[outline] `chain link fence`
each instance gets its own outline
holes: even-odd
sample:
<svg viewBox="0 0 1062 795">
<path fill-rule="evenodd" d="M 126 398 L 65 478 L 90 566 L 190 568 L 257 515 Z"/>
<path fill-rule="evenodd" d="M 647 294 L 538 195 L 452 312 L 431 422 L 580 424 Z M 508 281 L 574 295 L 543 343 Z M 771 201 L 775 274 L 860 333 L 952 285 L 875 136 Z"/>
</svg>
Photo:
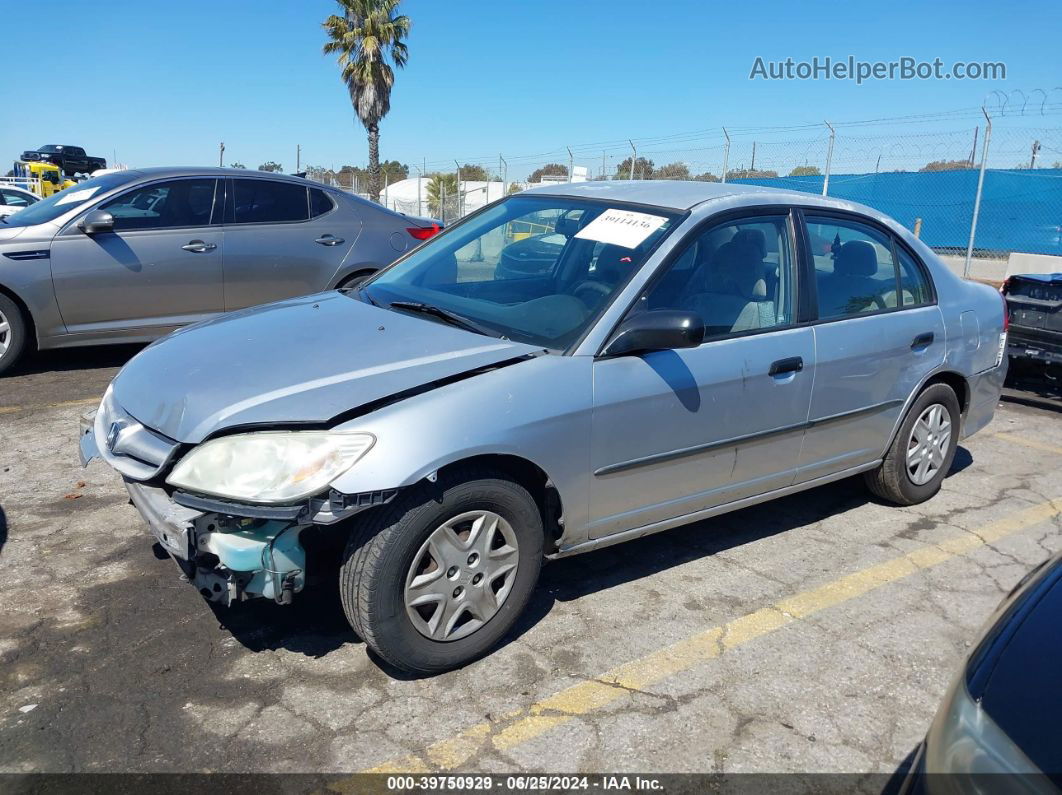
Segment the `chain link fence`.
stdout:
<svg viewBox="0 0 1062 795">
<path fill-rule="evenodd" d="M 790 127 L 723 129 L 559 148 L 530 155 L 421 163 L 416 170 L 423 174 L 389 184 L 380 201 L 398 212 L 437 218 L 448 223 L 508 193 L 551 182 L 620 179 L 665 179 L 744 183 L 842 198 L 870 206 L 899 220 L 964 274 L 996 279 L 1002 276 L 1013 253 L 1062 256 L 1062 125 L 1051 125 L 1049 116 L 1062 114 L 1062 104 L 1042 104 L 1039 116 L 1003 114 L 990 120 L 975 110 L 936 115 L 953 121 L 950 129 L 929 128 L 920 117 Z M 458 163 L 466 175 L 474 170 L 482 182 L 458 181 Z"/>
</svg>

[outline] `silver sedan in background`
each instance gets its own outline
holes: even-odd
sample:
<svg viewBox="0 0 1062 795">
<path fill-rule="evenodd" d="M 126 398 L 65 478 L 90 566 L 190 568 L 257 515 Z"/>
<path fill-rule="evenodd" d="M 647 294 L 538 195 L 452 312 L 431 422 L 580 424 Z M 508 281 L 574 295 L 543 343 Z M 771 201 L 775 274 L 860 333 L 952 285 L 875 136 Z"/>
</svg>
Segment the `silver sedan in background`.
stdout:
<svg viewBox="0 0 1062 795">
<path fill-rule="evenodd" d="M 114 172 L 85 181 L 0 220 L 0 373 L 12 366 L 27 349 L 151 341 L 179 327 L 249 306 L 338 287 L 351 287 L 439 230 L 431 221 L 408 217 L 328 186 L 286 175 L 221 168 L 151 168 Z"/>
<path fill-rule="evenodd" d="M 352 290 L 286 300 L 179 331 L 138 354 L 112 381 L 97 412 L 82 421 L 82 459 L 100 457 L 119 472 L 153 534 L 204 596 L 223 605 L 258 596 L 287 605 L 307 584 L 307 574 L 337 570 L 343 606 L 355 631 L 387 662 L 413 671 L 435 672 L 463 664 L 493 647 L 511 629 L 535 586 L 542 561 L 600 548 L 861 473 L 875 495 L 905 506 L 932 498 L 951 467 L 957 442 L 990 422 L 1005 375 L 1005 311 L 998 291 L 954 276 L 929 248 L 897 223 L 866 207 L 806 194 L 709 183 L 612 181 L 552 186 L 505 198 L 473 214 Z M 507 267 L 531 220 L 557 239 L 535 249 L 539 264 L 522 272 Z"/>
</svg>

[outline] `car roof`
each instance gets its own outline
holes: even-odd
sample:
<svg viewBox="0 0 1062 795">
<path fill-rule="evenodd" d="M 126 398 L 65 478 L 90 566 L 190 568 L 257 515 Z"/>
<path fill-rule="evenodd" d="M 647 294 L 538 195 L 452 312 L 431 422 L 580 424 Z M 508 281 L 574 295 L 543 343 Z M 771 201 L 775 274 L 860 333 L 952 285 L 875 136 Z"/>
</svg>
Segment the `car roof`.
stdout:
<svg viewBox="0 0 1062 795">
<path fill-rule="evenodd" d="M 153 178 L 166 177 L 205 176 L 210 177 L 226 176 L 246 178 L 263 178 L 293 182 L 304 185 L 309 181 L 304 178 L 275 172 L 267 172 L 255 170 L 214 167 L 169 166 L 165 167 L 150 167 L 131 169 L 127 173 L 138 174 Z"/>
<path fill-rule="evenodd" d="M 630 181 L 602 180 L 596 181 L 551 184 L 529 189 L 518 195 L 553 195 L 650 205 L 679 210 L 688 210 L 707 201 L 737 196 L 760 195 L 765 204 L 793 204 L 850 210 L 854 207 L 874 216 L 879 215 L 876 211 L 845 201 L 798 191 L 742 184 L 693 181 L 655 180 L 638 180 Z"/>
</svg>

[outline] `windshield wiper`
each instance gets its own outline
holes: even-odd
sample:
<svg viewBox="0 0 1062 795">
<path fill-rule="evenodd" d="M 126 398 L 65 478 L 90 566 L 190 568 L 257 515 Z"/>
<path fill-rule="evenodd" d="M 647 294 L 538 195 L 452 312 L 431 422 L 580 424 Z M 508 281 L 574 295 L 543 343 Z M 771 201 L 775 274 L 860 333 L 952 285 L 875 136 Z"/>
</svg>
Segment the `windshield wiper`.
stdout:
<svg viewBox="0 0 1062 795">
<path fill-rule="evenodd" d="M 487 336 L 505 338 L 496 331 L 479 324 L 463 316 L 443 308 L 420 302 L 399 300 L 390 302 L 389 308 L 404 310 L 431 316 L 438 318 L 454 326 Z"/>
</svg>

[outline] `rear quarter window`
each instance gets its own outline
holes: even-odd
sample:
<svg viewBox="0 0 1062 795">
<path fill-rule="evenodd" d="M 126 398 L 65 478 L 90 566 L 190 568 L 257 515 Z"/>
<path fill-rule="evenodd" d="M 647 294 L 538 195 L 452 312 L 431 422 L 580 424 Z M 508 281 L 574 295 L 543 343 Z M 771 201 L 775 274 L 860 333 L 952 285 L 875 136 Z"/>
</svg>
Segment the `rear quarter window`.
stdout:
<svg viewBox="0 0 1062 795">
<path fill-rule="evenodd" d="M 324 191 L 316 188 L 309 189 L 310 201 L 310 218 L 316 218 L 329 212 L 336 206 L 331 197 Z"/>
</svg>

